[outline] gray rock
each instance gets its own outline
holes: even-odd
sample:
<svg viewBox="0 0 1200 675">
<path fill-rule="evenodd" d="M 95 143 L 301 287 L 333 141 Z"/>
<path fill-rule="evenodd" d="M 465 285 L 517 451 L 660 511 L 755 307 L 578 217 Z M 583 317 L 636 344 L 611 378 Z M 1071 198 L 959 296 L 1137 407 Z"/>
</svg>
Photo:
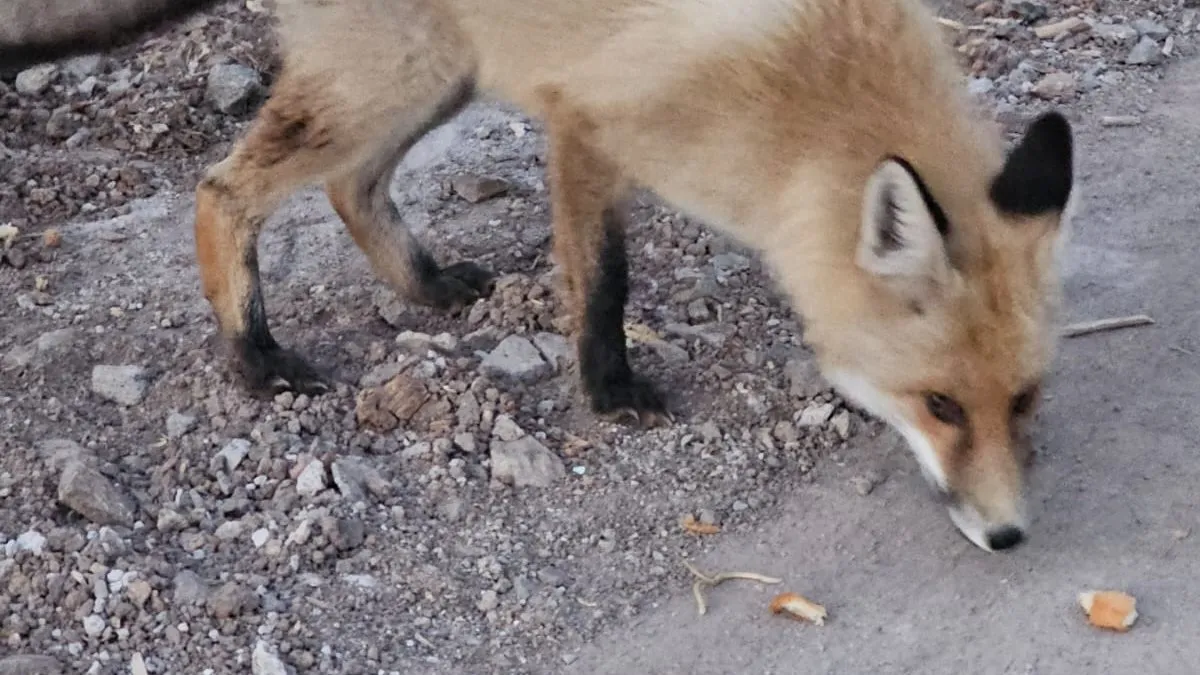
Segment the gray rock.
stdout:
<svg viewBox="0 0 1200 675">
<path fill-rule="evenodd" d="M 43 554 L 47 540 L 45 536 L 34 530 L 29 530 L 19 535 L 13 542 L 9 542 L 10 546 L 14 544 L 17 551 L 26 551 L 38 556 Z"/>
<path fill-rule="evenodd" d="M 89 76 L 79 83 L 76 89 L 80 94 L 86 97 L 90 97 L 93 93 L 100 82 L 95 76 Z M 85 129 L 80 131 L 87 131 Z"/>
<path fill-rule="evenodd" d="M 102 617 L 93 614 L 86 617 L 82 620 L 84 631 L 89 637 L 96 638 L 103 634 L 107 624 Z"/>
<path fill-rule="evenodd" d="M 848 439 L 850 432 L 850 415 L 848 411 L 843 410 L 835 415 L 831 421 L 832 426 L 842 440 Z"/>
<path fill-rule="evenodd" d="M 63 675 L 65 671 L 57 659 L 48 656 L 17 654 L 0 659 L 0 675 Z"/>
<path fill-rule="evenodd" d="M 1049 13 L 1045 3 L 1038 0 L 1006 0 L 1003 9 L 1006 14 L 1017 16 L 1026 23 L 1033 23 L 1047 17 Z"/>
<path fill-rule="evenodd" d="M 247 111 L 252 100 L 262 89 L 261 76 L 254 69 L 238 64 L 218 64 L 211 69 L 208 76 L 206 93 L 208 99 L 216 109 L 225 114 L 240 114 Z"/>
<path fill-rule="evenodd" d="M 677 323 L 669 323 L 664 326 L 664 330 L 667 334 L 690 339 L 698 339 L 716 348 L 722 347 L 735 331 L 735 327 L 728 325 L 714 322 L 695 326 Z"/>
<path fill-rule="evenodd" d="M 484 371 L 493 376 L 509 377 L 524 382 L 534 382 L 550 373 L 551 367 L 542 357 L 537 348 L 526 338 L 512 334 L 500 342 L 494 350 L 485 356 L 481 364 Z"/>
<path fill-rule="evenodd" d="M 221 541 L 232 541 L 240 538 L 244 531 L 244 525 L 239 521 L 225 521 L 214 530 L 214 536 Z"/>
<path fill-rule="evenodd" d="M 493 590 L 488 589 L 482 592 L 480 601 L 477 604 L 477 608 L 483 612 L 488 612 L 496 609 L 499 605 L 499 601 L 498 594 Z"/>
<path fill-rule="evenodd" d="M 504 179 L 464 174 L 454 177 L 451 181 L 451 186 L 456 193 L 470 203 L 479 203 L 506 193 L 510 188 L 510 184 Z"/>
<path fill-rule="evenodd" d="M 556 587 L 560 587 L 566 584 L 569 580 L 567 574 L 561 570 L 554 567 L 546 567 L 539 570 L 537 573 L 538 580 L 547 585 Z"/>
<path fill-rule="evenodd" d="M 707 322 L 711 319 L 712 315 L 707 303 L 704 299 L 696 299 L 687 305 L 687 313 L 689 320 L 699 323 Z"/>
<path fill-rule="evenodd" d="M 1140 36 L 1149 37 L 1156 40 L 1165 38 L 1170 35 L 1170 30 L 1164 25 L 1148 19 L 1136 19 L 1131 24 L 1132 27 Z"/>
<path fill-rule="evenodd" d="M 375 367 L 370 371 L 361 377 L 359 384 L 362 388 L 372 388 L 381 386 L 398 376 L 404 369 L 405 365 L 399 362 L 386 362 Z"/>
<path fill-rule="evenodd" d="M 1138 39 L 1138 32 L 1134 27 L 1128 24 L 1096 24 L 1093 29 L 1093 33 L 1100 39 L 1106 41 L 1121 44 L 1128 44 L 1132 43 Z"/>
<path fill-rule="evenodd" d="M 305 497 L 310 497 L 314 496 L 326 488 L 326 476 L 325 465 L 321 460 L 313 459 L 307 464 L 298 477 L 296 481 L 296 489 L 298 494 Z"/>
<path fill-rule="evenodd" d="M 478 426 L 481 422 L 482 410 L 478 400 L 472 392 L 467 391 L 458 398 L 456 402 L 456 417 L 460 428 L 465 429 L 471 429 Z"/>
<path fill-rule="evenodd" d="M 456 337 L 448 333 L 443 332 L 433 337 L 432 342 L 433 347 L 445 353 L 452 353 L 457 351 L 459 342 Z"/>
<path fill-rule="evenodd" d="M 42 64 L 21 71 L 15 78 L 14 87 L 19 94 L 26 96 L 34 96 L 42 94 L 50 85 L 58 74 L 58 67 L 54 64 Z"/>
<path fill-rule="evenodd" d="M 713 443 L 722 439 L 723 434 L 718 425 L 713 420 L 706 420 L 698 429 L 702 439 L 708 443 Z"/>
<path fill-rule="evenodd" d="M 168 416 L 166 423 L 166 433 L 169 439 L 176 440 L 182 437 L 188 433 L 195 427 L 197 420 L 195 416 L 172 411 Z"/>
<path fill-rule="evenodd" d="M 288 675 L 287 669 L 283 662 L 277 654 L 275 649 L 262 640 L 258 640 L 252 653 L 251 668 L 252 675 Z"/>
<path fill-rule="evenodd" d="M 16 370 L 28 367 L 36 362 L 44 363 L 46 357 L 62 350 L 74 342 L 76 335 L 75 329 L 65 328 L 42 333 L 34 342 L 24 345 L 13 346 L 0 360 L 0 368 L 7 370 Z"/>
<path fill-rule="evenodd" d="M 93 370 L 91 387 L 94 393 L 104 398 L 125 406 L 133 406 L 142 402 L 148 392 L 149 384 L 147 371 L 139 366 L 96 365 Z"/>
<path fill-rule="evenodd" d="M 477 450 L 477 446 L 475 437 L 473 433 L 462 432 L 455 435 L 453 439 L 454 446 L 469 454 L 474 454 Z"/>
<path fill-rule="evenodd" d="M 176 574 L 173 580 L 173 600 L 176 604 L 189 605 L 200 604 L 206 600 L 209 592 L 207 585 L 196 573 L 190 570 L 182 570 Z"/>
<path fill-rule="evenodd" d="M 503 414 L 497 416 L 493 424 L 492 433 L 494 437 L 502 441 L 514 441 L 525 436 L 525 431 L 508 415 Z"/>
<path fill-rule="evenodd" d="M 186 528 L 189 524 L 188 520 L 176 511 L 169 508 L 164 508 L 159 511 L 156 523 L 157 529 L 162 532 L 174 532 Z"/>
<path fill-rule="evenodd" d="M 465 505 L 462 499 L 454 496 L 449 496 L 438 504 L 436 508 L 439 516 L 444 520 L 453 522 L 461 519 Z"/>
<path fill-rule="evenodd" d="M 382 475 L 364 459 L 359 457 L 342 457 L 332 461 L 331 472 L 334 484 L 343 497 L 351 503 L 365 501 L 368 492 L 373 495 L 380 498 L 386 497 L 390 492 L 390 485 Z"/>
<path fill-rule="evenodd" d="M 797 423 L 801 427 L 818 427 L 824 425 L 833 415 L 835 408 L 833 404 L 814 404 L 807 407 L 803 410 Z"/>
<path fill-rule="evenodd" d="M 364 543 L 366 534 L 364 521 L 351 518 L 337 518 L 324 527 L 325 533 L 329 540 L 338 550 L 345 551 L 356 549 Z"/>
<path fill-rule="evenodd" d="M 269 542 L 271 538 L 271 533 L 269 529 L 265 528 L 259 528 L 252 533 L 251 537 L 251 541 L 255 548 L 261 548 Z"/>
<path fill-rule="evenodd" d="M 811 357 L 797 356 L 788 360 L 784 367 L 784 373 L 789 385 L 789 392 L 793 397 L 802 398 L 812 398 L 829 388 L 821 375 L 817 364 Z"/>
<path fill-rule="evenodd" d="M 18 345 L 11 348 L 0 360 L 0 367 L 4 370 L 20 370 L 28 367 L 32 365 L 37 355 L 37 350 L 34 344 Z"/>
<path fill-rule="evenodd" d="M 750 267 L 750 259 L 745 256 L 735 253 L 730 252 L 713 256 L 710 262 L 719 273 L 727 275 L 747 271 Z"/>
<path fill-rule="evenodd" d="M 573 362 L 575 355 L 570 340 L 559 334 L 544 332 L 538 332 L 533 337 L 533 342 L 544 358 L 556 369 L 565 369 Z"/>
<path fill-rule="evenodd" d="M 1125 63 L 1129 65 L 1155 65 L 1161 63 L 1163 59 L 1163 54 L 1162 50 L 1155 40 L 1149 37 L 1143 37 L 1130 51 L 1125 58 Z"/>
<path fill-rule="evenodd" d="M 424 352 L 430 349 L 433 343 L 433 337 L 427 333 L 411 331 L 406 330 L 398 335 L 395 339 L 396 344 L 403 349 L 415 352 Z"/>
<path fill-rule="evenodd" d="M 138 579 L 129 583 L 127 591 L 127 595 L 134 605 L 140 608 L 144 607 L 145 603 L 149 600 L 153 592 L 153 589 L 149 582 L 143 579 Z"/>
<path fill-rule="evenodd" d="M 65 60 L 62 65 L 63 69 L 68 75 L 77 80 L 82 80 L 98 73 L 103 62 L 103 56 L 98 54 L 85 54 Z"/>
<path fill-rule="evenodd" d="M 395 328 L 402 327 L 408 308 L 390 289 L 382 288 L 374 294 L 373 300 L 379 315 L 387 324 Z"/>
<path fill-rule="evenodd" d="M 35 342 L 36 349 L 40 355 L 50 354 L 61 350 L 73 343 L 77 335 L 77 331 L 71 327 L 46 332 L 39 336 Z"/>
<path fill-rule="evenodd" d="M 87 450 L 74 441 L 67 439 L 47 439 L 37 443 L 36 447 L 43 456 L 51 470 L 61 473 L 68 463 L 75 461 L 85 461 L 89 456 Z"/>
<path fill-rule="evenodd" d="M 131 498 L 98 471 L 90 467 L 83 461 L 77 459 L 67 461 L 60 477 L 57 493 L 58 501 L 96 524 L 132 526 L 135 519 L 136 507 Z"/>
<path fill-rule="evenodd" d="M 515 423 L 501 423 L 507 416 L 497 417 L 495 436 L 490 445 L 491 474 L 493 479 L 516 487 L 548 487 L 566 475 L 565 467 L 561 459 L 533 437 L 525 434 Z"/>
<path fill-rule="evenodd" d="M 237 468 L 249 453 L 251 446 L 250 442 L 245 439 L 237 438 L 228 442 L 217 455 L 215 459 L 219 460 L 226 471 L 231 472 Z"/>
<path fill-rule="evenodd" d="M 260 599 L 252 590 L 236 582 L 227 582 L 208 598 L 206 605 L 210 615 L 219 620 L 230 619 L 257 610 L 260 604 Z"/>
<path fill-rule="evenodd" d="M 690 361 L 690 354 L 686 349 L 666 340 L 655 340 L 648 343 L 648 346 L 652 349 L 667 363 L 684 363 Z"/>
<path fill-rule="evenodd" d="M 850 480 L 851 485 L 860 496 L 867 496 L 879 485 L 886 479 L 883 475 L 875 471 L 870 471 L 865 474 L 852 477 Z"/>
<path fill-rule="evenodd" d="M 1031 90 L 1034 95 L 1040 98 L 1049 100 L 1058 99 L 1070 96 L 1075 93 L 1077 84 L 1076 76 L 1071 73 L 1059 71 L 1047 74 L 1037 81 Z"/>
</svg>

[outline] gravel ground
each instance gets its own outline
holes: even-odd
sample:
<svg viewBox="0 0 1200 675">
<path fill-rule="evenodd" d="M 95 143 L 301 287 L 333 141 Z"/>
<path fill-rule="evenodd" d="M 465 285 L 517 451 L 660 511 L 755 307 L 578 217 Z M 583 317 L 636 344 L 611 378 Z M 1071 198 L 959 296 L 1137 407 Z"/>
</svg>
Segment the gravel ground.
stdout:
<svg viewBox="0 0 1200 675">
<path fill-rule="evenodd" d="M 671 391 L 679 423 L 647 433 L 596 421 L 580 402 L 553 277 L 539 124 L 501 106 L 481 102 L 416 149 L 393 190 L 405 213 L 442 257 L 474 257 L 502 273 L 496 295 L 454 318 L 404 306 L 370 275 L 317 192 L 300 194 L 263 240 L 266 290 L 279 336 L 338 373 L 342 383 L 329 396 L 250 399 L 234 386 L 211 348 L 212 322 L 195 284 L 187 196 L 201 167 L 222 155 L 258 105 L 276 70 L 268 18 L 248 5 L 221 9 L 126 50 L 0 77 L 0 221 L 17 227 L 0 262 L 0 617 L 0 673 L 284 673 L 552 672 L 595 636 L 689 584 L 679 560 L 704 553 L 713 538 L 688 535 L 679 523 L 687 515 L 737 533 L 773 516 L 778 496 L 802 489 L 864 436 L 883 430 L 825 389 L 816 374 L 795 317 L 783 307 L 755 255 L 645 197 L 635 207 L 631 237 L 634 290 L 628 313 L 635 365 Z M 975 90 L 1012 129 L 1051 104 L 1078 115 L 1092 92 L 1121 87 L 1133 102 L 1160 78 L 1162 65 L 1196 51 L 1196 1 L 1081 2 L 939 3 Z M 1107 123 L 1137 124 L 1135 103 Z M 856 478 L 863 494 L 886 476 Z"/>
</svg>

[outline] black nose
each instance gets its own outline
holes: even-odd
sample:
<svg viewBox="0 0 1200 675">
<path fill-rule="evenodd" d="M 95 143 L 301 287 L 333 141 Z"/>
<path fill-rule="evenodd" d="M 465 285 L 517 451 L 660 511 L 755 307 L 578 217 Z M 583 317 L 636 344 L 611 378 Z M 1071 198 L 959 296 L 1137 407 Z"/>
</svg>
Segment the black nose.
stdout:
<svg viewBox="0 0 1200 675">
<path fill-rule="evenodd" d="M 1008 526 L 993 531 L 988 534 L 988 541 L 989 545 L 993 551 L 999 551 L 1012 548 L 1020 544 L 1024 539 L 1024 535 L 1021 529 L 1015 527 Z"/>
</svg>

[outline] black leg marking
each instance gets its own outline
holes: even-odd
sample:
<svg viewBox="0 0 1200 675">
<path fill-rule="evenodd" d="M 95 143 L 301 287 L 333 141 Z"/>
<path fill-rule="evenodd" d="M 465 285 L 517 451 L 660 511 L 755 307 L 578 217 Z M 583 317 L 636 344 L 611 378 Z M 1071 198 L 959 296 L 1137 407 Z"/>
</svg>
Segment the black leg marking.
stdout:
<svg viewBox="0 0 1200 675">
<path fill-rule="evenodd" d="M 581 375 L 594 412 L 604 415 L 631 415 L 647 426 L 654 426 L 671 419 L 661 396 L 649 381 L 633 372 L 628 361 L 624 328 L 624 311 L 628 293 L 628 268 L 623 229 L 610 208 L 604 215 L 604 240 L 600 250 L 600 257 L 587 298 L 579 347 Z"/>
<path fill-rule="evenodd" d="M 254 283 L 253 289 L 244 311 L 245 332 L 232 338 L 232 343 L 243 378 L 250 392 L 262 396 L 271 396 L 288 390 L 311 395 L 323 393 L 329 389 L 324 378 L 299 355 L 279 345 L 269 331 L 259 276 L 256 249 L 250 248 L 246 263 Z"/>
</svg>

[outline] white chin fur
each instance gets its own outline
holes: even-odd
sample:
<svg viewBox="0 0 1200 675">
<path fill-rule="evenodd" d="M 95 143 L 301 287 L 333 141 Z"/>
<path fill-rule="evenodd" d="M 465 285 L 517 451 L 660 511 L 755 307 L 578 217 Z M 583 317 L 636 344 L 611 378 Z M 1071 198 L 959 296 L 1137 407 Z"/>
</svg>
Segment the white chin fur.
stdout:
<svg viewBox="0 0 1200 675">
<path fill-rule="evenodd" d="M 974 508 L 963 505 L 948 508 L 949 514 L 953 523 L 967 539 L 980 548 L 988 552 L 993 552 L 986 534 L 986 524 Z"/>
</svg>

